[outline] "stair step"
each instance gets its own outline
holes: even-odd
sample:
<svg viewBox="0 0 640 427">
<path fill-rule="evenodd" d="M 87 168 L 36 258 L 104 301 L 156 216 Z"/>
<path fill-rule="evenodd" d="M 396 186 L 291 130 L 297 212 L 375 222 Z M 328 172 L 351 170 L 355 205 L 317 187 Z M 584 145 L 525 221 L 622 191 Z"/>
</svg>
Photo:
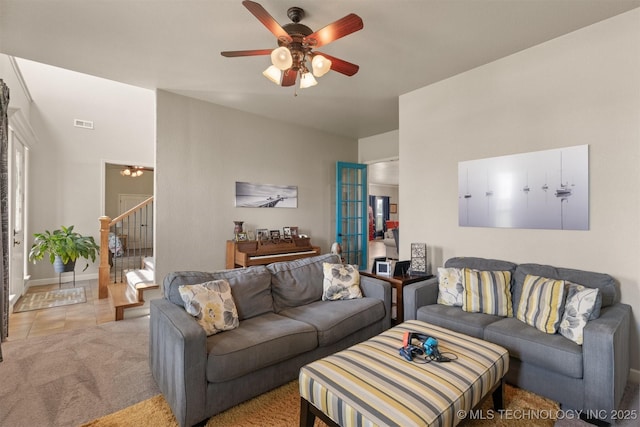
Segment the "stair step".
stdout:
<svg viewBox="0 0 640 427">
<path fill-rule="evenodd" d="M 125 283 L 116 283 L 108 285 L 109 296 L 116 313 L 115 318 L 116 322 L 124 318 L 124 309 L 134 307 L 138 307 L 144 305 L 144 300 L 141 301 L 136 293 Z"/>
</svg>

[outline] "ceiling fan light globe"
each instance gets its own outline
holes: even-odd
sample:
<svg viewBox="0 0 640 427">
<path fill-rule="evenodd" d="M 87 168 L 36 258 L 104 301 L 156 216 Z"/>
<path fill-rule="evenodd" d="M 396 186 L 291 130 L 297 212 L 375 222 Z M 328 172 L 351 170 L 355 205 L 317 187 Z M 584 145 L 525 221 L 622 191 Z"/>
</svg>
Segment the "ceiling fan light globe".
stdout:
<svg viewBox="0 0 640 427">
<path fill-rule="evenodd" d="M 272 65 L 265 70 L 264 70 L 262 74 L 268 79 L 274 83 L 278 85 L 281 85 L 282 75 L 282 73 L 276 66 Z"/>
<path fill-rule="evenodd" d="M 330 70 L 332 63 L 330 60 L 321 55 L 315 55 L 312 60 L 313 75 L 317 77 L 321 77 L 327 73 Z"/>
<path fill-rule="evenodd" d="M 131 174 L 131 170 L 128 168 L 126 168 L 122 170 L 121 169 L 120 174 L 123 176 L 130 176 Z"/>
<path fill-rule="evenodd" d="M 273 50 L 271 54 L 271 60 L 273 65 L 280 70 L 286 70 L 290 68 L 293 64 L 293 59 L 291 53 L 288 48 L 282 46 Z"/>
<path fill-rule="evenodd" d="M 311 87 L 317 85 L 317 81 L 316 80 L 310 72 L 303 73 L 300 79 L 300 88 L 303 89 Z"/>
</svg>

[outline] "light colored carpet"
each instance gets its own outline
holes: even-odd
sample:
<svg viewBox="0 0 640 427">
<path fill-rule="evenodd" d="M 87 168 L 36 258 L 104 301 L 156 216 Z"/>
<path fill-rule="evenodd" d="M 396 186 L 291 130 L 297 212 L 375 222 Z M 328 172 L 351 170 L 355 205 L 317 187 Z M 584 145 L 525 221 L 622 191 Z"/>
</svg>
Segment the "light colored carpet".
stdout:
<svg viewBox="0 0 640 427">
<path fill-rule="evenodd" d="M 84 287 L 73 288 L 26 293 L 17 303 L 13 311 L 17 313 L 21 312 L 69 305 L 82 303 L 86 302 L 86 295 Z"/>
<path fill-rule="evenodd" d="M 75 329 L 47 336 L 2 342 L 4 360 L 0 365 L 0 426 L 24 427 L 39 426 L 76 426 L 142 401 L 160 393 L 148 367 L 148 349 L 149 321 L 148 316 L 79 329 Z"/>
<path fill-rule="evenodd" d="M 300 402 L 297 380 L 287 384 L 228 410 L 209 419 L 205 427 L 294 427 L 299 425 Z M 160 395 L 123 410 L 86 424 L 82 427 L 108 427 L 112 426 L 133 427 L 177 426 L 177 423 L 166 401 Z M 505 392 L 505 408 L 514 413 L 518 411 L 536 411 L 554 414 L 560 409 L 556 403 L 533 394 L 507 385 Z M 491 426 L 508 427 L 522 425 L 522 420 L 516 420 L 515 417 L 500 419 L 498 414 L 492 412 L 492 399 L 490 397 L 483 402 L 475 420 L 465 420 L 462 425 L 470 427 Z M 553 426 L 553 419 L 528 419 L 526 426 Z M 325 427 L 325 423 L 317 419 L 314 426 Z"/>
</svg>

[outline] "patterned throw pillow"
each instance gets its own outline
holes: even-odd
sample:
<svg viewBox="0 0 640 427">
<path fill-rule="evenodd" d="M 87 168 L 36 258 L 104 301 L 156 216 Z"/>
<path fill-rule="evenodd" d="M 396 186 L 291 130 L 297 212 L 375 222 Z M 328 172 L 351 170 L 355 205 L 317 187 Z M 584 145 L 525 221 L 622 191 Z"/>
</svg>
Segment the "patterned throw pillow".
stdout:
<svg viewBox="0 0 640 427">
<path fill-rule="evenodd" d="M 193 285 L 185 285 L 179 287 L 179 293 L 185 304 L 185 310 L 196 318 L 198 323 L 202 326 L 208 336 L 227 330 L 233 329 L 239 326 L 238 312 L 231 293 L 231 288 L 229 284 L 226 280 L 215 280 L 209 282 Z"/>
<path fill-rule="evenodd" d="M 360 287 L 360 275 L 357 266 L 345 264 L 339 264 L 323 263 L 323 271 L 324 275 L 322 300 L 344 300 L 349 299 L 362 298 L 362 293 Z"/>
<path fill-rule="evenodd" d="M 550 334 L 556 333 L 562 316 L 562 310 L 564 302 L 565 282 L 561 280 L 547 278 L 531 275 L 527 275 L 524 280 L 523 285 L 522 292 L 518 307 L 517 318 L 543 332 Z"/>
<path fill-rule="evenodd" d="M 563 316 L 559 326 L 559 330 L 560 334 L 580 345 L 583 345 L 583 331 L 595 308 L 599 294 L 599 290 L 585 287 L 571 282 L 566 282 L 566 299 Z"/>
<path fill-rule="evenodd" d="M 438 268 L 439 291 L 437 299 L 437 303 L 442 305 L 462 307 L 463 303 L 464 294 L 463 277 L 462 270 L 458 268 L 443 268 Z"/>
<path fill-rule="evenodd" d="M 506 317 L 513 317 L 510 287 L 511 277 L 511 271 L 483 271 L 465 268 L 463 270 L 463 277 L 464 295 L 462 309 L 468 312 L 477 312 Z"/>
</svg>

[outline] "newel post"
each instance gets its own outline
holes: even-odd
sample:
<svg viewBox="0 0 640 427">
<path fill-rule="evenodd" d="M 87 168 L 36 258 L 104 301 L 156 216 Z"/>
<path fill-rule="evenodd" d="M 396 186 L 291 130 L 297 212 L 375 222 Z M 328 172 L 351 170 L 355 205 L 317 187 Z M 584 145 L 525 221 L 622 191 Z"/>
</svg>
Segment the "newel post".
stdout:
<svg viewBox="0 0 640 427">
<path fill-rule="evenodd" d="M 100 225 L 100 254 L 99 277 L 99 299 L 103 299 L 108 297 L 108 286 L 110 273 L 109 256 L 109 248 L 108 244 L 109 236 L 109 225 L 111 221 L 111 217 L 106 216 L 99 217 Z"/>
</svg>

